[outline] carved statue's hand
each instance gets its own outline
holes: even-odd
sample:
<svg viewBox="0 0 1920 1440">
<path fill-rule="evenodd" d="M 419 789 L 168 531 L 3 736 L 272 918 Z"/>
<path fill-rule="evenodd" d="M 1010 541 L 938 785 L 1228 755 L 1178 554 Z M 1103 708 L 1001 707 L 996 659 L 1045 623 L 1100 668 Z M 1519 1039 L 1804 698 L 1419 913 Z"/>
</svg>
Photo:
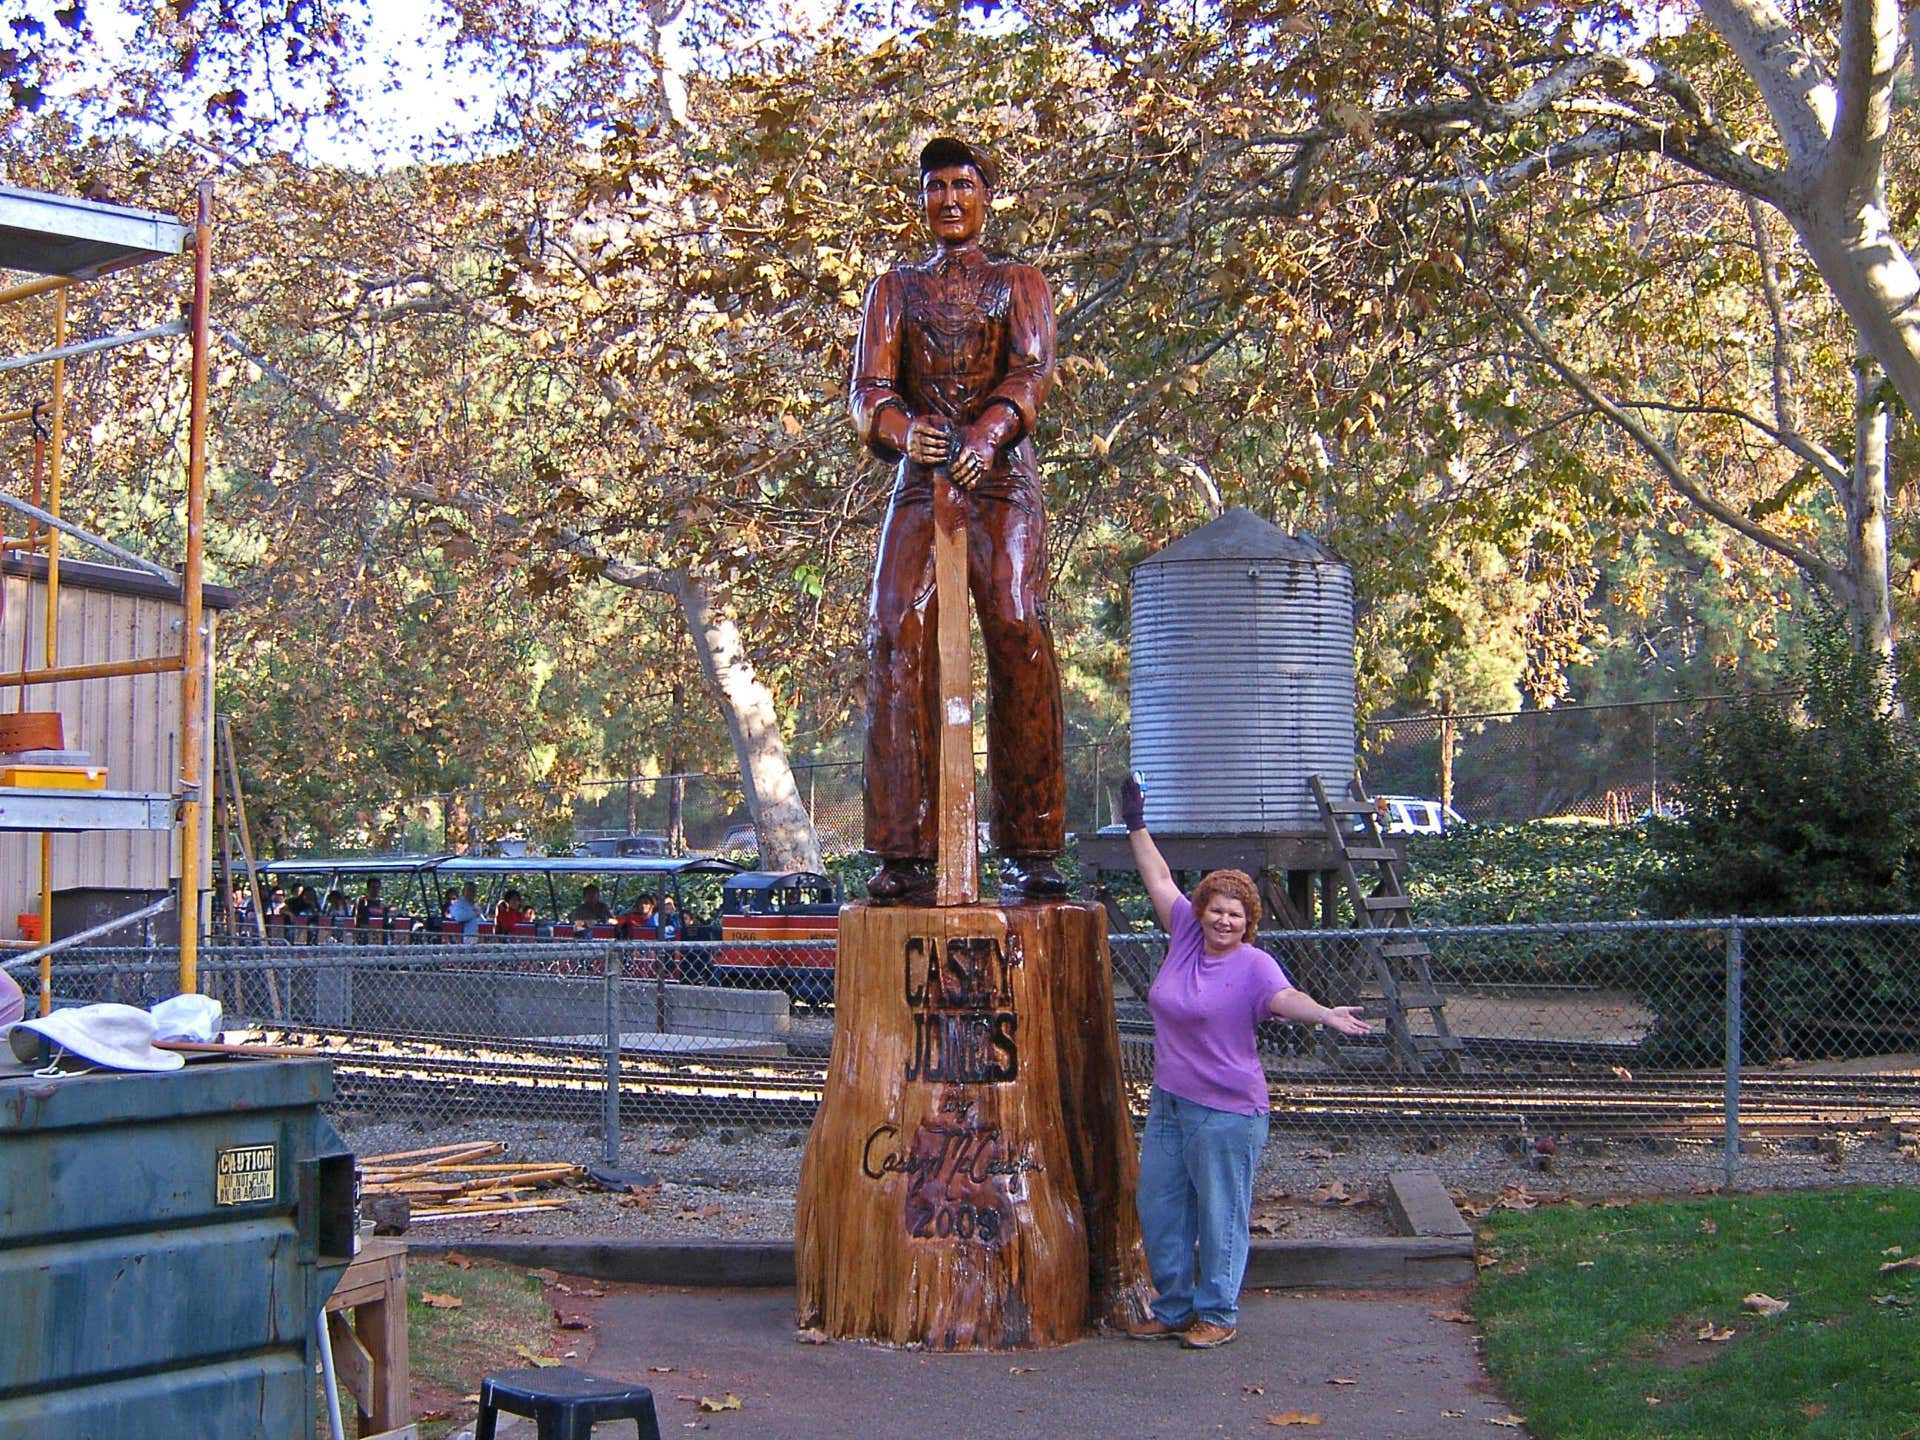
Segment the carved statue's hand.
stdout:
<svg viewBox="0 0 1920 1440">
<path fill-rule="evenodd" d="M 938 466 L 948 463 L 952 449 L 951 426 L 939 417 L 915 416 L 909 424 L 906 449 L 910 459 L 919 464 L 927 466 Z"/>
<path fill-rule="evenodd" d="M 951 463 L 951 473 L 956 484 L 969 491 L 989 476 L 996 458 L 997 444 L 989 426 L 981 421 L 967 428 Z"/>
</svg>

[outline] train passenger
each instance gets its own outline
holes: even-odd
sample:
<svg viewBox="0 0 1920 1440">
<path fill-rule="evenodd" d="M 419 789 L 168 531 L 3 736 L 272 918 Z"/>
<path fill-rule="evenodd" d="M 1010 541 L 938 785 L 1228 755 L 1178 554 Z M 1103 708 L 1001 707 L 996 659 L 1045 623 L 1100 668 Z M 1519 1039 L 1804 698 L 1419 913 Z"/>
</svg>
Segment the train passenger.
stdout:
<svg viewBox="0 0 1920 1440">
<path fill-rule="evenodd" d="M 495 909 L 494 920 L 497 935 L 504 936 L 511 935 L 514 926 L 533 924 L 534 911 L 524 904 L 521 892 L 516 888 L 509 888 L 504 893 Z"/>
<path fill-rule="evenodd" d="M 446 918 L 450 926 L 458 929 L 461 945 L 477 944 L 479 926 L 483 917 L 478 901 L 476 882 L 469 880 L 464 883 L 458 896 L 453 898 L 447 909 Z"/>
<path fill-rule="evenodd" d="M 365 943 L 376 934 L 384 935 L 390 911 L 390 907 L 381 895 L 381 880 L 377 875 L 367 879 L 364 895 L 354 908 L 354 924 L 357 941 Z"/>
<path fill-rule="evenodd" d="M 605 900 L 601 898 L 598 886 L 590 881 L 583 888 L 580 902 L 571 911 L 568 918 L 577 926 L 603 925 L 612 921 L 612 912 Z"/>
<path fill-rule="evenodd" d="M 639 940 L 656 938 L 657 922 L 654 897 L 651 893 L 642 891 L 636 898 L 629 910 L 618 917 L 621 938 Z"/>
</svg>

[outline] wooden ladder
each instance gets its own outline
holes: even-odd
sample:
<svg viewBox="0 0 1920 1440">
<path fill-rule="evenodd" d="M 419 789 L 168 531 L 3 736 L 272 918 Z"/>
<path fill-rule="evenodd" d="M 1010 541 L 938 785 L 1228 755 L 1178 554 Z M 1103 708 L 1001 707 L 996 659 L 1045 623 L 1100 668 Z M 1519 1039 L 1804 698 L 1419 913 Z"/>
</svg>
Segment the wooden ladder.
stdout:
<svg viewBox="0 0 1920 1440">
<path fill-rule="evenodd" d="M 1387 1023 L 1390 1055 L 1396 1068 L 1418 1074 L 1434 1069 L 1459 1071 L 1461 1042 L 1448 1026 L 1444 998 L 1433 981 L 1430 948 L 1417 938 L 1394 934 L 1410 927 L 1410 900 L 1405 890 L 1402 856 L 1386 839 L 1379 810 L 1355 780 L 1351 786 L 1353 799 L 1333 799 L 1320 776 L 1314 775 L 1310 783 L 1355 909 L 1356 922 L 1379 994 L 1359 997 L 1370 1012 L 1377 1010 Z M 1431 1033 L 1416 1033 L 1409 1023 L 1408 1012 L 1423 1010 L 1431 1015 Z M 1367 867 L 1368 885 L 1359 867 Z"/>
</svg>

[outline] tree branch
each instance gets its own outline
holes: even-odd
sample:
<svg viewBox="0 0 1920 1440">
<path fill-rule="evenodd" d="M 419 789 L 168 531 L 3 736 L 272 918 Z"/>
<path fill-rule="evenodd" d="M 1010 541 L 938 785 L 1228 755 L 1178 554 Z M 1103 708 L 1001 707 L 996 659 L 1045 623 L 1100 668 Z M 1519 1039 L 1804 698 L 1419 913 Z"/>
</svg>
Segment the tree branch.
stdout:
<svg viewBox="0 0 1920 1440">
<path fill-rule="evenodd" d="M 1531 341 L 1542 360 L 1585 400 L 1614 423 L 1644 451 L 1673 488 L 1710 517 L 1798 567 L 1813 580 L 1836 592 L 1847 594 L 1851 588 L 1845 573 L 1826 559 L 1776 533 L 1709 494 L 1696 482 L 1677 458 L 1629 410 L 1601 393 L 1589 378 L 1563 358 L 1527 314 L 1496 296 L 1492 303 Z"/>
<path fill-rule="evenodd" d="M 1816 166 L 1834 129 L 1834 87 L 1821 63 L 1796 30 L 1790 18 L 1771 0 L 1698 0 L 1702 10 L 1735 53 L 1762 96 L 1789 156 L 1790 169 L 1801 170 Z"/>
<path fill-rule="evenodd" d="M 1826 151 L 1826 178 L 1860 200 L 1872 201 L 1878 198 L 1884 145 L 1890 124 L 1892 84 L 1900 34 L 1898 7 L 1894 0 L 1845 0 L 1841 17 L 1837 107 L 1832 137 Z M 1860 194 L 1862 184 L 1870 186 L 1870 193 Z"/>
</svg>

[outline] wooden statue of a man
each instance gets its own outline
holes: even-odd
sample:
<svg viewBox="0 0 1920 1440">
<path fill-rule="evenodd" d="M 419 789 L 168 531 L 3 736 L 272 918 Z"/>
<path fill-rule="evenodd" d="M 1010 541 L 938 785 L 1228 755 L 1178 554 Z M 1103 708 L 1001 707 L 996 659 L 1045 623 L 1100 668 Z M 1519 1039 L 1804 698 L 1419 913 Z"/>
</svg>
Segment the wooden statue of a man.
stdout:
<svg viewBox="0 0 1920 1440">
<path fill-rule="evenodd" d="M 1063 723 L 1058 670 L 1046 609 L 1047 561 L 1044 514 L 1031 432 L 1054 377 L 1055 322 L 1048 287 L 1032 266 L 986 255 L 980 241 L 996 178 L 990 160 L 970 144 L 944 137 L 927 144 L 920 156 L 920 201 L 935 248 L 927 258 L 884 273 L 868 290 L 852 371 L 850 406 L 861 442 L 898 469 L 879 547 L 870 605 L 865 817 L 867 845 L 882 861 L 868 886 L 876 903 L 922 903 L 932 885 L 938 818 L 935 811 L 939 693 L 934 650 L 933 487 L 936 472 L 944 471 L 965 496 L 968 584 L 980 622 L 988 672 L 987 752 L 992 840 L 1002 854 L 1003 895 L 1018 899 L 1051 899 L 1067 892 L 1055 862 L 1064 847 Z"/>
</svg>

